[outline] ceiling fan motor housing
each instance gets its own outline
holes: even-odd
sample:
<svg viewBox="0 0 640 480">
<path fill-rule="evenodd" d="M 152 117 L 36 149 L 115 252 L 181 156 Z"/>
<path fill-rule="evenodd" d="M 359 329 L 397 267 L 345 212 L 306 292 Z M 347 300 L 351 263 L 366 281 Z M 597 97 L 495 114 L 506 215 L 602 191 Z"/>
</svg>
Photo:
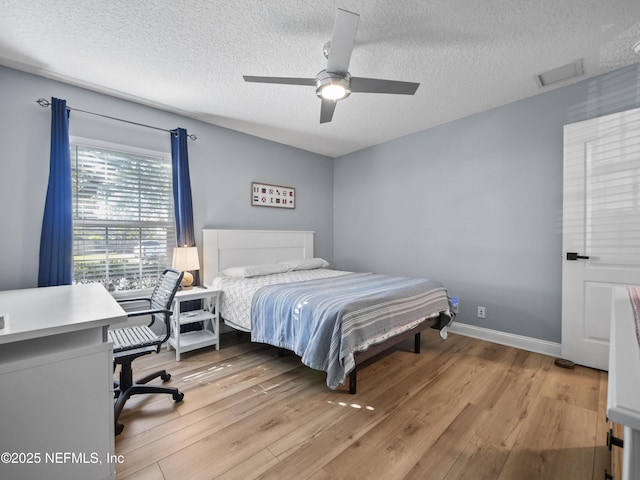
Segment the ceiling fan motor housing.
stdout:
<svg viewBox="0 0 640 480">
<path fill-rule="evenodd" d="M 316 95 L 321 98 L 336 100 L 340 100 L 348 97 L 351 92 L 350 82 L 351 76 L 348 72 L 344 74 L 328 72 L 326 70 L 322 70 L 316 77 Z"/>
</svg>

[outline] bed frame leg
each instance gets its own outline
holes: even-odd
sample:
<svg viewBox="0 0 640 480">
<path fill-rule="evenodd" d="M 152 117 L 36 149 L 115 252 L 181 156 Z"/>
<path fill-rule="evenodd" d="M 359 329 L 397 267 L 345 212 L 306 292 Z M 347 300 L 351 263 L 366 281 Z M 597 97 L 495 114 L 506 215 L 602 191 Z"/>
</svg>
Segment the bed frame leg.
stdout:
<svg viewBox="0 0 640 480">
<path fill-rule="evenodd" d="M 414 341 L 414 350 L 416 354 L 419 354 L 421 350 L 421 332 L 419 332 L 415 334 Z"/>
<path fill-rule="evenodd" d="M 349 376 L 349 393 L 352 394 L 356 394 L 356 385 L 357 379 L 356 368 L 355 366 Z"/>
</svg>

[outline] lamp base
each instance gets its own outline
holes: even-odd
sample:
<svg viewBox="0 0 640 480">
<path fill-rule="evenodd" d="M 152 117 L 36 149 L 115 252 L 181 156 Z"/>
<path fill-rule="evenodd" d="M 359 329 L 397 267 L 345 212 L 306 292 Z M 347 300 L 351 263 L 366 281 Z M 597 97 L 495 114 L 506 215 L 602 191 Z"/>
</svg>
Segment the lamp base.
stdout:
<svg viewBox="0 0 640 480">
<path fill-rule="evenodd" d="M 191 289 L 193 286 L 193 275 L 189 272 L 184 270 L 183 274 L 183 278 L 181 284 L 181 289 L 184 290 Z"/>
</svg>

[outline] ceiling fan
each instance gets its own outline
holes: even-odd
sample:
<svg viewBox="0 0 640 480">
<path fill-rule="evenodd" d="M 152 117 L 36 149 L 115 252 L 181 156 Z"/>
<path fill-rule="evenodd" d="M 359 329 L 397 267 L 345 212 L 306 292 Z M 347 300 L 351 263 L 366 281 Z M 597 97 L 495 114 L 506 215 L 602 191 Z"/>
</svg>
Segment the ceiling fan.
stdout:
<svg viewBox="0 0 640 480">
<path fill-rule="evenodd" d="M 324 45 L 324 53 L 327 60 L 327 65 L 325 69 L 319 72 L 315 78 L 243 76 L 244 80 L 248 82 L 312 86 L 316 86 L 316 95 L 321 98 L 321 105 L 320 124 L 331 122 L 337 102 L 346 98 L 352 93 L 379 93 L 413 95 L 419 87 L 419 83 L 356 77 L 350 75 L 348 68 L 354 44 L 359 19 L 359 15 L 342 9 L 338 9 L 332 39 Z"/>
</svg>

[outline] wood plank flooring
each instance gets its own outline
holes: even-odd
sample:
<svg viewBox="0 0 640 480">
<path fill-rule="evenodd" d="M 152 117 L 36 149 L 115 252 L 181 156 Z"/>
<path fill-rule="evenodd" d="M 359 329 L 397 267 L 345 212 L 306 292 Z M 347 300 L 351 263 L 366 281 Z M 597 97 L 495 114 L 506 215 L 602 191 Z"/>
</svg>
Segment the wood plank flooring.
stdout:
<svg viewBox="0 0 640 480">
<path fill-rule="evenodd" d="M 138 377 L 159 368 L 166 368 L 173 376 L 169 383 L 185 392 L 184 402 L 175 405 L 168 395 L 134 397 L 127 403 L 121 419 L 126 429 L 116 440 L 116 451 L 125 461 L 117 467 L 117 480 L 230 479 L 322 480 L 327 479 L 446 480 L 602 479 L 611 459 L 605 444 L 607 425 L 605 418 L 607 373 L 581 367 L 566 371 L 553 365 L 554 358 L 452 334 L 443 342 L 435 330 L 422 333 L 422 354 L 412 354 L 412 340 L 372 359 L 359 370 L 357 395 L 349 395 L 347 386 L 335 391 L 326 388 L 324 373 L 304 367 L 294 354 L 278 358 L 276 348 L 249 342 L 246 335 L 224 334 L 220 351 L 209 349 L 184 354 L 178 364 L 173 351 L 138 359 L 133 365 Z"/>
</svg>

